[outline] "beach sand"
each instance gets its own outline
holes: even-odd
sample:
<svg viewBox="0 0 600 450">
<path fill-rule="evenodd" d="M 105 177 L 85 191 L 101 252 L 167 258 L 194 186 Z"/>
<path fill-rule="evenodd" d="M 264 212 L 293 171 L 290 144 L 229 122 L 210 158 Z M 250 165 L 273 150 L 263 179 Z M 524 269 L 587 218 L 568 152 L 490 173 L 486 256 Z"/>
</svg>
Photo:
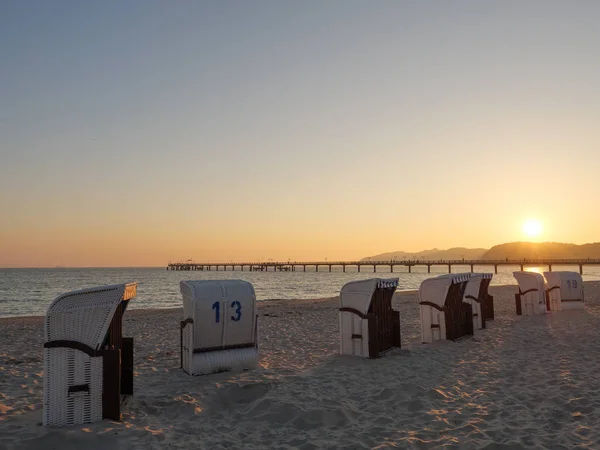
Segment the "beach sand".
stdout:
<svg viewBox="0 0 600 450">
<path fill-rule="evenodd" d="M 401 312 L 402 347 L 376 360 L 338 355 L 338 299 L 264 302 L 258 307 L 261 350 L 260 367 L 253 371 L 190 377 L 179 368 L 179 325 L 181 310 L 134 310 L 126 313 L 125 335 L 135 337 L 135 394 L 129 401 L 121 422 L 104 421 L 88 425 L 63 428 L 42 427 L 42 364 L 43 320 L 39 317 L 0 319 L 0 449 L 164 449 L 210 449 L 261 448 L 304 449 L 423 448 L 500 449 L 543 448 L 564 449 L 600 447 L 600 282 L 585 282 L 586 310 L 553 313 L 535 317 L 517 317 L 514 313 L 515 286 L 490 287 L 495 299 L 496 320 L 470 338 L 427 345 L 421 344 L 417 293 L 395 294 L 393 306 Z"/>
</svg>

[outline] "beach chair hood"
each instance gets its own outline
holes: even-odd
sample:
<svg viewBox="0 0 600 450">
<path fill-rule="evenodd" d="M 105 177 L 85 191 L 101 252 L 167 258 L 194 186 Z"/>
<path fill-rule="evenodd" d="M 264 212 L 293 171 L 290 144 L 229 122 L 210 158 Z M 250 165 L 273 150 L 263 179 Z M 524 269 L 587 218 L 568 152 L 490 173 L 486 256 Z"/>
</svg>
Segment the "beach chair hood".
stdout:
<svg viewBox="0 0 600 450">
<path fill-rule="evenodd" d="M 419 289 L 420 302 L 427 302 L 435 304 L 441 308 L 444 308 L 448 291 L 451 285 L 465 282 L 470 279 L 471 274 L 467 273 L 458 273 L 456 274 L 447 274 L 432 278 L 427 279 L 422 282 Z"/>
<path fill-rule="evenodd" d="M 85 344 L 93 349 L 99 349 L 105 338 L 108 328 L 118 306 L 124 301 L 136 297 L 136 283 L 129 283 L 91 288 L 70 292 L 59 296 L 51 303 L 47 311 L 45 322 L 45 342 L 64 340 L 75 341 Z"/>
<path fill-rule="evenodd" d="M 473 299 L 478 299 L 479 296 L 480 286 L 484 278 L 482 273 L 472 273 L 469 278 L 468 282 L 466 286 L 464 296 L 465 298 L 470 297 L 475 298 Z"/>
<path fill-rule="evenodd" d="M 540 274 L 535 272 L 523 271 L 517 271 L 513 273 L 513 274 L 517 281 L 519 286 L 519 289 L 523 292 L 535 289 L 543 293 L 545 284 L 544 277 Z"/>
<path fill-rule="evenodd" d="M 363 314 L 367 313 L 371 302 L 372 296 L 378 285 L 380 279 L 371 279 L 367 280 L 353 281 L 344 285 L 340 291 L 340 307 L 345 308 L 351 308 L 356 310 Z"/>
</svg>

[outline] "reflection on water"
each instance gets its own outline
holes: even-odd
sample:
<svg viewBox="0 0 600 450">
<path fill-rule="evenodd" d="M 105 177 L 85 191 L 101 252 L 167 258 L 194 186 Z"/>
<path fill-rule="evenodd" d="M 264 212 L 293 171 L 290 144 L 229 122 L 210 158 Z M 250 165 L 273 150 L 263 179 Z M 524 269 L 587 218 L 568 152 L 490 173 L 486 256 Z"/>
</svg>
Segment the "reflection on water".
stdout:
<svg viewBox="0 0 600 450">
<path fill-rule="evenodd" d="M 307 267 L 307 271 L 286 272 L 210 271 L 168 271 L 164 268 L 95 268 L 73 269 L 60 268 L 48 269 L 0 269 L 0 317 L 34 315 L 44 315 L 50 302 L 61 293 L 88 287 L 138 281 L 137 295 L 130 308 L 161 308 L 181 306 L 179 281 L 194 279 L 243 279 L 254 284 L 258 300 L 316 298 L 336 296 L 347 281 L 377 277 L 399 277 L 399 290 L 418 289 L 421 282 L 427 278 L 447 273 L 447 266 L 431 266 L 431 273 L 427 273 L 427 267 L 413 267 L 412 273 L 408 273 L 405 267 L 396 266 L 392 275 L 389 266 L 379 266 L 374 274 L 372 266 L 363 266 L 358 274 L 356 267 L 347 267 L 347 272 L 342 272 L 342 267 L 332 267 L 332 272 L 322 266 L 319 273 L 314 272 L 314 267 Z M 498 266 L 498 272 L 492 280 L 492 285 L 517 284 L 512 274 L 521 266 Z M 600 266 L 584 266 L 583 280 L 600 280 Z M 494 266 L 475 265 L 474 272 L 494 272 Z M 579 271 L 578 266 L 553 266 L 553 270 Z M 453 273 L 470 271 L 470 266 L 452 266 Z M 543 273 L 548 267 L 529 267 L 524 269 Z"/>
</svg>

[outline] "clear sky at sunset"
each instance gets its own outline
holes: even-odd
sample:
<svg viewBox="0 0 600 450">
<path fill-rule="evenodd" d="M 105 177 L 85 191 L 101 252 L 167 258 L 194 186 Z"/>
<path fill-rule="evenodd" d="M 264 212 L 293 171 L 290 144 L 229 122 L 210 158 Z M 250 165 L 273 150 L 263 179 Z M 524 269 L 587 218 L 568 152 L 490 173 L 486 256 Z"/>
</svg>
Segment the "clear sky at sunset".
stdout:
<svg viewBox="0 0 600 450">
<path fill-rule="evenodd" d="M 212 1 L 4 1 L 0 3 L 0 267 L 165 265 L 169 260 L 352 259 L 393 250 L 418 251 L 428 248 L 481 247 L 527 239 L 522 226 L 530 218 L 544 225 L 538 240 L 578 243 L 600 241 L 600 201 L 600 1 Z"/>
</svg>

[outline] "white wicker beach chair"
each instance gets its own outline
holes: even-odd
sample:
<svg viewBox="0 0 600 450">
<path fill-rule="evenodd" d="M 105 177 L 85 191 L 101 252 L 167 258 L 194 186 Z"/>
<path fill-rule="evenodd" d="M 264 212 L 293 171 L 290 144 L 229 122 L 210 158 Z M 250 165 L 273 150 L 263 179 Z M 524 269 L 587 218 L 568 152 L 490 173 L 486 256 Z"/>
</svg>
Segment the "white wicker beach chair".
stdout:
<svg viewBox="0 0 600 450">
<path fill-rule="evenodd" d="M 546 306 L 545 285 L 543 276 L 539 273 L 527 271 L 517 271 L 513 273 L 518 283 L 519 291 L 515 296 L 516 315 L 542 315 L 546 313 Z"/>
<path fill-rule="evenodd" d="M 395 347 L 401 347 L 401 336 L 399 312 L 392 309 L 391 302 L 394 293 L 398 285 L 398 278 L 390 279 L 382 279 L 377 278 L 350 282 L 343 286 L 340 292 L 340 307 L 339 311 L 340 329 L 340 354 L 356 355 L 371 358 L 377 358 L 383 353 Z"/>
<path fill-rule="evenodd" d="M 482 319 L 484 325 L 486 321 L 494 320 L 495 316 L 494 311 L 494 297 L 488 293 L 489 286 L 494 275 L 490 273 L 481 273 L 482 279 L 480 285 L 480 289 L 478 298 L 481 305 L 482 311 Z"/>
<path fill-rule="evenodd" d="M 548 309 L 552 311 L 568 310 L 573 309 L 584 309 L 584 302 L 583 281 L 580 273 L 569 271 L 560 271 L 556 272 L 543 272 L 547 281 L 546 288 L 546 296 Z"/>
<path fill-rule="evenodd" d="M 49 307 L 45 318 L 43 425 L 59 426 L 90 423 L 104 419 L 120 420 L 121 395 L 131 395 L 133 391 L 133 338 L 122 338 L 122 317 L 128 303 L 136 294 L 136 283 L 98 287 L 66 293 L 56 298 Z"/>
<path fill-rule="evenodd" d="M 491 279 L 491 274 L 475 273 L 471 273 L 464 292 L 463 301 L 471 305 L 473 313 L 473 329 L 475 330 L 484 329 L 486 326 L 483 311 L 484 303 L 485 299 L 481 291 L 482 291 L 481 287 L 484 280 Z"/>
<path fill-rule="evenodd" d="M 456 274 L 449 274 L 427 279 L 422 282 L 419 289 L 422 343 L 431 343 L 437 340 L 454 340 L 464 336 L 473 335 L 473 312 L 470 304 L 463 302 L 464 293 L 471 274 L 466 272 Z"/>
<path fill-rule="evenodd" d="M 240 280 L 205 280 L 201 281 L 181 281 L 180 288 L 183 298 L 183 320 L 181 324 L 181 366 L 189 375 L 203 375 L 230 370 L 243 370 L 255 368 L 258 363 L 259 356 L 258 329 L 255 292 L 251 283 Z"/>
</svg>

